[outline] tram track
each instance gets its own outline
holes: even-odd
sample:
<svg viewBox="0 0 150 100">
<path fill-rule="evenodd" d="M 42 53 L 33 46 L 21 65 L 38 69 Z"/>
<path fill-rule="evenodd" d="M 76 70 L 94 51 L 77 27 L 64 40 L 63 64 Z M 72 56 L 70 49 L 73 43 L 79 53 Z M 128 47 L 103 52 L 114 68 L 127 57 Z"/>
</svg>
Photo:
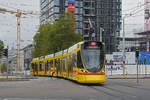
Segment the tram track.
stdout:
<svg viewBox="0 0 150 100">
<path fill-rule="evenodd" d="M 104 94 L 112 97 L 116 99 L 114 100 L 128 100 L 126 98 L 130 99 L 129 98 L 131 99 L 129 100 L 136 100 L 136 97 L 138 97 L 134 95 L 127 92 L 122 91 L 117 89 L 115 89 L 111 87 L 109 87 L 105 85 L 100 85 L 98 86 L 86 86 L 89 88 L 94 90 L 98 92 L 104 93 Z"/>
<path fill-rule="evenodd" d="M 111 87 L 106 86 L 102 87 L 105 88 L 119 93 L 125 94 L 131 97 L 137 97 L 132 95 L 135 95 L 124 91 L 123 91 L 116 89 L 115 89 Z"/>
<path fill-rule="evenodd" d="M 120 83 L 117 83 L 116 81 L 115 85 L 119 85 L 120 86 L 132 88 L 137 89 L 138 89 L 142 90 L 140 89 L 150 92 L 150 89 L 146 88 L 138 87 L 143 85 L 133 85 L 129 84 L 131 85 L 126 84 L 122 83 L 124 84 Z"/>
</svg>

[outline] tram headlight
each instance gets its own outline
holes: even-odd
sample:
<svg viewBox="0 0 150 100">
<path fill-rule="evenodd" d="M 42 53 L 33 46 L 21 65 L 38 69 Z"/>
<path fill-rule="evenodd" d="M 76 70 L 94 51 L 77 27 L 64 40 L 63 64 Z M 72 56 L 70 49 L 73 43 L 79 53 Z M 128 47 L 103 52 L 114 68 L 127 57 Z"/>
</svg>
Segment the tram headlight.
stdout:
<svg viewBox="0 0 150 100">
<path fill-rule="evenodd" d="M 105 70 L 102 70 L 102 73 L 105 73 Z"/>
<path fill-rule="evenodd" d="M 81 70 L 82 72 L 87 73 L 87 71 L 85 70 Z"/>
</svg>

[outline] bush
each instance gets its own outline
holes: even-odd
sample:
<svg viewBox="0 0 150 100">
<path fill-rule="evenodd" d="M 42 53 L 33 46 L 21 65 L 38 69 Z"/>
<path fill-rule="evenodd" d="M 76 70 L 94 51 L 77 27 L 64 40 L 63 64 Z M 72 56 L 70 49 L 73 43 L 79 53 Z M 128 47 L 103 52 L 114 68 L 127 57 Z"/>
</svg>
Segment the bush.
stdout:
<svg viewBox="0 0 150 100">
<path fill-rule="evenodd" d="M 0 68 L 1 72 L 1 73 L 6 72 L 7 72 L 7 68 L 6 64 L 1 64 Z"/>
</svg>

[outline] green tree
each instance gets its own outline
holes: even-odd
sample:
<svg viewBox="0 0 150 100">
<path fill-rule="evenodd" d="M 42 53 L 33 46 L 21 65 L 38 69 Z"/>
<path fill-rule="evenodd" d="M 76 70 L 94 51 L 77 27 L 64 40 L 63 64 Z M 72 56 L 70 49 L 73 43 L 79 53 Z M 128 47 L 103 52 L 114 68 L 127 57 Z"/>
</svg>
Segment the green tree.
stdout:
<svg viewBox="0 0 150 100">
<path fill-rule="evenodd" d="M 3 41 L 0 40 L 0 58 L 2 55 L 4 46 Z"/>
<path fill-rule="evenodd" d="M 50 54 L 55 53 L 59 51 L 63 50 L 69 47 L 78 42 L 83 40 L 83 38 L 81 34 L 79 33 L 75 33 L 75 19 L 73 14 L 68 12 L 64 14 L 60 14 L 58 21 L 57 21 L 52 24 L 41 25 L 38 32 L 34 37 L 35 50 L 32 52 L 32 56 L 34 57 L 38 57 Z"/>
<path fill-rule="evenodd" d="M 56 26 L 57 26 L 56 28 L 56 32 L 54 40 L 55 38 L 55 45 L 57 48 L 58 49 L 54 52 L 57 52 L 61 50 L 63 50 L 82 40 L 83 40 L 82 35 L 79 33 L 75 33 L 75 26 L 76 26 L 74 14 L 68 12 L 64 14 L 62 14 L 60 15 L 59 20 L 58 19 Z"/>
<path fill-rule="evenodd" d="M 6 64 L 1 64 L 0 69 L 2 73 L 7 71 L 7 67 Z"/>
<path fill-rule="evenodd" d="M 53 24 L 54 25 L 50 24 L 45 24 L 47 25 L 41 25 L 39 29 L 39 31 L 34 37 L 35 50 L 32 52 L 32 56 L 34 57 L 38 57 L 43 56 L 49 54 L 53 52 L 52 42 L 50 41 L 53 41 L 54 34 L 56 31 L 55 25 Z"/>
</svg>

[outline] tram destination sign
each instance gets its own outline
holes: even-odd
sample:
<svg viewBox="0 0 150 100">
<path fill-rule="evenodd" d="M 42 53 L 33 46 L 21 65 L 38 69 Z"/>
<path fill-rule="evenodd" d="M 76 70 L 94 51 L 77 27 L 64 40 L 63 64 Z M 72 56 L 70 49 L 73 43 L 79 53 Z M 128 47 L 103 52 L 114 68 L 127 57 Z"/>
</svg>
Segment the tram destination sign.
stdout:
<svg viewBox="0 0 150 100">
<path fill-rule="evenodd" d="M 84 49 L 100 49 L 101 45 L 101 43 L 99 42 L 85 42 L 84 47 Z"/>
</svg>

